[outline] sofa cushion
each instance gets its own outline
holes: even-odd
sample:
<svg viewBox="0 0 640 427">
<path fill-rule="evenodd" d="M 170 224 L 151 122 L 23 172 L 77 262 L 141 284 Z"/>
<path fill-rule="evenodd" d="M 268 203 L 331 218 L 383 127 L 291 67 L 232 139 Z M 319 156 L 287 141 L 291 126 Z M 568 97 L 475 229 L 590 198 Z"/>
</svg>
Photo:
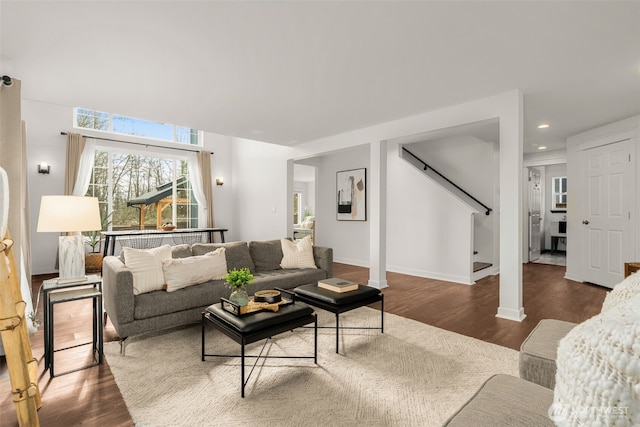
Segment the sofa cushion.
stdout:
<svg viewBox="0 0 640 427">
<path fill-rule="evenodd" d="M 126 261 L 125 265 L 132 271 L 133 281 L 133 292 L 135 296 L 144 293 L 162 289 L 164 285 L 164 275 L 162 267 L 162 261 L 171 258 L 171 248 L 168 244 L 150 249 L 138 249 L 127 247 L 123 247 L 123 253 Z"/>
<path fill-rule="evenodd" d="M 280 240 L 283 256 L 281 260 L 280 267 L 285 268 L 317 268 L 314 258 L 313 251 L 313 245 L 311 240 L 311 236 L 307 236 L 302 239 L 295 241 L 291 241 L 287 239 L 282 239 Z"/>
<path fill-rule="evenodd" d="M 287 289 L 294 288 L 302 284 L 316 283 L 319 280 L 326 279 L 326 271 L 319 269 L 280 269 L 263 272 L 259 272 L 255 276 L 251 286 L 248 290 L 254 292 L 259 289 L 272 289 L 276 287 Z"/>
<path fill-rule="evenodd" d="M 227 266 L 225 256 L 225 248 L 219 248 L 204 255 L 184 258 L 163 260 L 163 268 L 167 292 L 172 292 L 185 287 L 194 285 L 211 280 L 221 280 L 227 273 Z"/>
<path fill-rule="evenodd" d="M 532 331 L 521 345 L 519 356 L 519 373 L 521 378 L 526 380 L 543 386 L 550 389 L 554 389 L 556 372 L 556 359 L 558 343 L 565 335 L 577 325 L 575 323 L 552 319 L 542 319 Z"/>
<path fill-rule="evenodd" d="M 269 241 L 255 241 L 249 242 L 249 248 L 251 257 L 255 265 L 256 272 L 277 270 L 282 269 L 280 265 L 283 255 L 280 240 L 271 240 Z"/>
<path fill-rule="evenodd" d="M 204 308 L 214 303 L 219 302 L 221 297 L 229 298 L 230 292 L 222 280 L 215 280 L 183 288 L 173 292 L 167 292 L 163 290 L 142 294 L 135 296 L 134 319 L 136 320 L 147 319 L 196 308 L 200 307 Z"/>
<path fill-rule="evenodd" d="M 225 247 L 225 253 L 228 271 L 235 269 L 248 268 L 253 274 L 255 271 L 255 266 L 246 242 L 240 241 L 241 242 L 218 243 L 201 243 L 193 244 L 191 248 L 194 256 L 203 255 L 216 249 L 221 247 Z"/>
</svg>

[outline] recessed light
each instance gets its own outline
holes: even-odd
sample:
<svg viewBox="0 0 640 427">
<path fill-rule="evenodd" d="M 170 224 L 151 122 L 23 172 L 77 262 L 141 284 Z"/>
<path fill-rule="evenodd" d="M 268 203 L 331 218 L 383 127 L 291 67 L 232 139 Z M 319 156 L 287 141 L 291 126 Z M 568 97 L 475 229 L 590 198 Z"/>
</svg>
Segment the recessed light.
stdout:
<svg viewBox="0 0 640 427">
<path fill-rule="evenodd" d="M 545 146 L 538 146 L 537 149 L 540 150 L 545 150 L 548 148 Z"/>
<path fill-rule="evenodd" d="M 538 129 L 544 129 L 549 128 L 550 125 L 545 123 L 538 125 Z"/>
</svg>

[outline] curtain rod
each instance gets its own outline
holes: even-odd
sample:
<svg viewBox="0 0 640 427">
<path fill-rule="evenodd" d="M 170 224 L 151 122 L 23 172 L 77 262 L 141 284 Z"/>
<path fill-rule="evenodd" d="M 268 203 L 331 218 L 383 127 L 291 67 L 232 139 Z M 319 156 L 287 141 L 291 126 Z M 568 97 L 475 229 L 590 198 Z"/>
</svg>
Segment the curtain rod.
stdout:
<svg viewBox="0 0 640 427">
<path fill-rule="evenodd" d="M 151 144 L 137 142 L 127 141 L 111 138 L 97 137 L 97 136 L 81 134 L 84 138 L 90 138 L 107 141 L 124 143 L 149 147 Z M 186 148 L 171 147 L 163 146 L 159 146 L 151 145 L 153 147 L 164 148 L 172 150 L 186 151 L 195 152 L 206 151 L 204 150 L 198 150 Z M 68 135 L 68 132 L 62 131 L 59 133 L 64 136 Z M 211 156 L 215 152 L 210 152 Z"/>
</svg>

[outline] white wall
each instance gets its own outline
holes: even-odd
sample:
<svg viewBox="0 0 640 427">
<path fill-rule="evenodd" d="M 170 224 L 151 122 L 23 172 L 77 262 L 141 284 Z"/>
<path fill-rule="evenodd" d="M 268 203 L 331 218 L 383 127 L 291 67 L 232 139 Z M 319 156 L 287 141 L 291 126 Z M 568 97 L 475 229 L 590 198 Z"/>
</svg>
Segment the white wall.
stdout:
<svg viewBox="0 0 640 427">
<path fill-rule="evenodd" d="M 397 143 L 390 143 L 388 147 L 387 166 L 387 270 L 412 275 L 468 284 L 472 283 L 471 278 L 472 248 L 472 210 L 440 185 L 426 177 L 418 170 L 399 157 Z"/>
<path fill-rule="evenodd" d="M 367 221 L 337 221 L 336 173 L 340 171 L 361 168 L 367 168 L 367 177 L 370 177 L 369 146 L 360 146 L 337 153 L 331 153 L 321 157 L 321 166 L 318 171 L 317 191 L 316 222 L 317 237 L 316 244 L 320 246 L 328 246 L 333 248 L 334 261 L 361 266 L 369 266 L 369 217 L 371 213 L 369 207 L 369 185 L 367 185 Z"/>
<path fill-rule="evenodd" d="M 495 177 L 498 173 L 498 165 L 494 164 L 494 143 L 485 141 L 469 135 L 440 138 L 420 143 L 410 144 L 409 150 L 442 174 L 480 201 L 491 208 L 495 208 L 497 204 L 494 198 L 496 181 Z M 479 213 L 474 218 L 474 250 L 478 252 L 475 258 L 476 261 L 495 263 L 494 256 L 494 220 L 496 216 L 495 210 L 491 215 L 485 215 L 485 211 L 478 207 Z"/>
<path fill-rule="evenodd" d="M 33 265 L 32 274 L 54 273 L 58 242 L 57 233 L 37 233 L 36 229 L 41 199 L 42 195 L 63 194 L 67 136 L 60 135 L 60 131 L 73 131 L 73 107 L 22 99 L 23 119 L 27 124 L 28 189 L 29 193 L 31 244 Z M 232 173 L 230 160 L 231 154 L 231 138 L 220 135 L 204 133 L 204 148 L 215 152 L 212 162 L 212 177 L 221 176 L 228 176 Z M 226 182 L 224 186 L 214 186 L 214 211 L 217 226 L 230 228 L 226 240 L 232 239 L 234 230 L 229 224 L 232 219 L 231 202 L 232 198 L 230 185 Z M 37 173 L 37 164 L 46 160 L 51 166 L 51 172 L 47 175 Z"/>
<path fill-rule="evenodd" d="M 232 176 L 234 200 L 232 209 L 233 213 L 234 240 L 264 240 L 279 239 L 287 235 L 288 228 L 291 224 L 291 217 L 288 213 L 292 211 L 289 202 L 293 187 L 287 184 L 288 174 L 288 167 L 287 160 L 290 155 L 290 148 L 262 142 L 238 138 L 233 138 L 232 144 L 233 170 Z"/>
</svg>

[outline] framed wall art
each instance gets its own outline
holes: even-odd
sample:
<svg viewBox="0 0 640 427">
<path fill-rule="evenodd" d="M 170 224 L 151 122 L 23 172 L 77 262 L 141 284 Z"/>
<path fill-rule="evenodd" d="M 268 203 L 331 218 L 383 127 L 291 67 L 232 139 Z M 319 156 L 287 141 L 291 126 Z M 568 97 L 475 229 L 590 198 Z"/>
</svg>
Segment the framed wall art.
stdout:
<svg viewBox="0 0 640 427">
<path fill-rule="evenodd" d="M 337 172 L 336 177 L 337 207 L 337 220 L 356 221 L 366 221 L 366 167 L 360 169 L 356 169 Z"/>
</svg>

